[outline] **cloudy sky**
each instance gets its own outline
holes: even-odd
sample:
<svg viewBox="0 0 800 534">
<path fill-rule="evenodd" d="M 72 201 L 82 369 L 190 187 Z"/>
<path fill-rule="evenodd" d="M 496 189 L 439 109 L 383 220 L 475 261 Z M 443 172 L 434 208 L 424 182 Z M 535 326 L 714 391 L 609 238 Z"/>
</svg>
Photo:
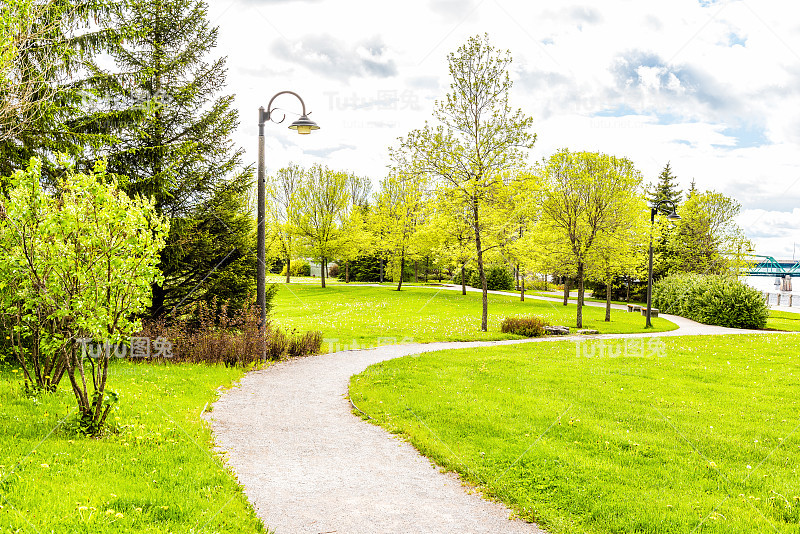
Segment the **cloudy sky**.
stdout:
<svg viewBox="0 0 800 534">
<path fill-rule="evenodd" d="M 608 0 L 580 3 L 513 0 L 405 0 L 401 2 L 366 0 L 209 0 L 209 19 L 221 29 L 217 53 L 228 57 L 229 91 L 235 94 L 242 121 L 235 140 L 247 150 L 247 162 L 256 163 L 257 110 L 281 89 L 298 92 L 322 129 L 309 136 L 298 136 L 284 127 L 300 112 L 299 102 L 287 95 L 275 101 L 289 112 L 286 124 L 266 126 L 268 173 L 292 161 L 307 165 L 318 162 L 379 179 L 386 173 L 387 147 L 431 117 L 434 101 L 445 96 L 449 85 L 446 56 L 473 35 L 487 33 L 494 45 L 512 51 L 512 104 L 533 117 L 538 138 L 531 162 L 547 157 L 560 147 L 600 151 L 632 159 L 648 180 L 654 180 L 668 160 L 685 190 L 693 178 L 700 190 L 712 189 L 736 198 L 743 206 L 739 222 L 756 245 L 756 252 L 785 259 L 800 258 L 800 19 L 792 16 L 794 2 L 765 0 L 674 0 L 667 2 Z"/>
</svg>

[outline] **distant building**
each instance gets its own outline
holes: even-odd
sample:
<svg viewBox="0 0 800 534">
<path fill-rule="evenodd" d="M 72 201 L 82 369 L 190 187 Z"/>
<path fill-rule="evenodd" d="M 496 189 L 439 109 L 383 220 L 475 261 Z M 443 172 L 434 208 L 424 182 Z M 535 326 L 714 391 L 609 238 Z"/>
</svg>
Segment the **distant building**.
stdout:
<svg viewBox="0 0 800 534">
<path fill-rule="evenodd" d="M 313 277 L 321 277 L 321 268 L 320 263 L 309 260 L 310 271 L 310 275 Z M 326 271 L 326 275 L 327 277 L 327 273 Z"/>
</svg>

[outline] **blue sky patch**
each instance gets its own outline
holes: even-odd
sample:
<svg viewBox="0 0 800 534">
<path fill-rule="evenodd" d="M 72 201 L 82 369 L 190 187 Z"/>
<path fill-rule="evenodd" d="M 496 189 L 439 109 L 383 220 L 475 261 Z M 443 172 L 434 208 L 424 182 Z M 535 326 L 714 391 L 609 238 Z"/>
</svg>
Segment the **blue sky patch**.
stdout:
<svg viewBox="0 0 800 534">
<path fill-rule="evenodd" d="M 757 147 L 770 144 L 770 142 L 766 135 L 763 127 L 751 125 L 746 125 L 738 127 L 730 127 L 725 129 L 721 133 L 726 136 L 731 137 L 736 139 L 736 143 L 733 148 L 748 148 Z"/>
</svg>

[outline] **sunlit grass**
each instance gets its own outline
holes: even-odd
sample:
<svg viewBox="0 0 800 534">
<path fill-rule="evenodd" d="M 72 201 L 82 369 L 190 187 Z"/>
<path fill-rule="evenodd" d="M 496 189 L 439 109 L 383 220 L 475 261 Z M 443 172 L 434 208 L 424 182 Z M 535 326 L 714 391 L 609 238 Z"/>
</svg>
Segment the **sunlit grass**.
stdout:
<svg viewBox="0 0 800 534">
<path fill-rule="evenodd" d="M 800 308 L 797 313 L 770 310 L 767 322 L 767 329 L 790 331 L 800 331 Z"/>
<path fill-rule="evenodd" d="M 276 324 L 289 329 L 321 331 L 326 339 L 339 341 L 325 344 L 330 348 L 355 348 L 380 344 L 420 342 L 513 339 L 519 336 L 500 333 L 500 323 L 505 316 L 538 314 L 554 325 L 575 326 L 575 304 L 564 307 L 558 303 L 532 299 L 521 302 L 513 296 L 489 295 L 489 317 L 488 332 L 480 332 L 481 296 L 480 292 L 469 292 L 465 296 L 456 291 L 442 289 L 409 287 L 398 293 L 393 287 L 355 287 L 341 284 L 324 289 L 302 284 L 281 284 L 274 302 L 273 319 Z M 643 332 L 645 320 L 640 315 L 614 310 L 611 322 L 604 322 L 605 309 L 596 307 L 584 307 L 584 328 L 596 329 L 604 333 L 621 333 Z M 663 331 L 678 328 L 666 319 L 653 319 L 654 331 Z"/>
<path fill-rule="evenodd" d="M 240 369 L 200 365 L 151 365 L 115 361 L 109 371 L 109 388 L 119 392 L 121 402 L 110 418 L 117 431 L 97 440 L 71 434 L 59 423 L 72 412 L 75 402 L 66 377 L 57 393 L 26 397 L 13 367 L 0 366 L 0 532 L 41 533 L 101 533 L 144 532 L 157 534 L 178 533 L 254 533 L 265 532 L 234 478 L 212 451 L 211 434 L 200 413 L 216 399 L 218 386 L 227 386 L 244 374 Z"/>
<path fill-rule="evenodd" d="M 383 362 L 352 378 L 350 394 L 357 406 L 390 431 L 406 435 L 421 452 L 514 508 L 523 518 L 540 523 L 552 533 L 677 533 L 702 532 L 733 534 L 800 531 L 800 431 L 800 400 L 798 396 L 800 336 L 768 334 L 745 336 L 679 337 L 647 340 L 563 341 L 431 353 Z"/>
</svg>

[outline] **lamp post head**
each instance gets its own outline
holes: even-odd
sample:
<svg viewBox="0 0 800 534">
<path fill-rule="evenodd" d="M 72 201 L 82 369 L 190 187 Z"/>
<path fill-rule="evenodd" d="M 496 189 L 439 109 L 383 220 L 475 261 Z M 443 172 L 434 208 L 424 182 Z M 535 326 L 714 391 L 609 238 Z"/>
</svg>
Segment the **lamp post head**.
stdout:
<svg viewBox="0 0 800 534">
<path fill-rule="evenodd" d="M 312 121 L 304 114 L 297 120 L 292 123 L 288 128 L 295 130 L 300 134 L 305 135 L 310 134 L 312 130 L 317 130 L 321 128 L 313 121 Z"/>
<path fill-rule="evenodd" d="M 667 219 L 673 222 L 677 222 L 677 221 L 681 220 L 681 218 L 677 213 L 675 209 L 673 208 L 672 212 L 668 215 L 667 214 Z"/>
</svg>

